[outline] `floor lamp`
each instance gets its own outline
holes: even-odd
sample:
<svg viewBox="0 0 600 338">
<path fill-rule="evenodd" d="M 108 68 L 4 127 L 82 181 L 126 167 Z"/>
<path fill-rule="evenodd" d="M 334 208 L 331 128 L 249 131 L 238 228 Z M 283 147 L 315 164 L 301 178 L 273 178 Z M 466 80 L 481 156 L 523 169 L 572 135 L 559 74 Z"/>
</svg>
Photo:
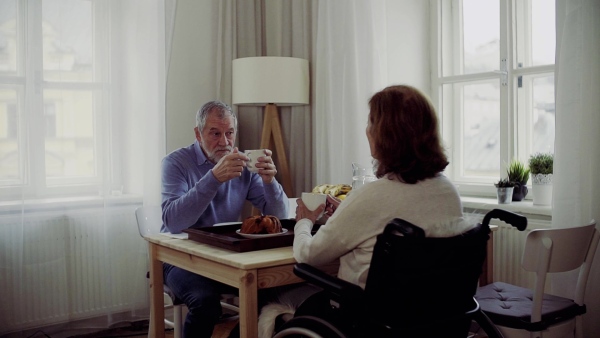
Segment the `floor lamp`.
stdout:
<svg viewBox="0 0 600 338">
<path fill-rule="evenodd" d="M 308 60 L 288 57 L 247 57 L 233 60 L 232 69 L 232 103 L 241 106 L 265 106 L 265 111 L 260 148 L 272 149 L 278 160 L 278 169 L 281 173 L 282 183 L 285 192 L 288 197 L 293 197 L 293 187 L 285 149 L 277 106 L 290 106 L 305 105 L 309 103 L 309 77 Z M 272 138 L 276 149 L 270 148 Z"/>
</svg>

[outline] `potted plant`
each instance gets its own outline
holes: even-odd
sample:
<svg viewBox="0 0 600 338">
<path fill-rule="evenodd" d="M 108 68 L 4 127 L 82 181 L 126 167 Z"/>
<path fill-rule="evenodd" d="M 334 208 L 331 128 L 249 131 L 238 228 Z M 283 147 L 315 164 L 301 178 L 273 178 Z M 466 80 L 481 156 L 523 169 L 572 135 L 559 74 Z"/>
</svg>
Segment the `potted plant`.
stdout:
<svg viewBox="0 0 600 338">
<path fill-rule="evenodd" d="M 529 159 L 529 167 L 532 179 L 533 197 L 533 205 L 550 205 L 552 201 L 552 187 L 553 165 L 553 153 L 534 153 Z"/>
<path fill-rule="evenodd" d="M 513 159 L 509 164 L 507 170 L 507 177 L 509 181 L 515 183 L 513 192 L 512 201 L 519 201 L 523 200 L 526 196 L 528 192 L 527 181 L 528 183 L 530 173 L 530 169 L 517 159 Z"/>
<path fill-rule="evenodd" d="M 500 179 L 497 183 L 493 184 L 496 186 L 497 190 L 497 195 L 498 203 L 501 204 L 510 204 L 512 199 L 514 186 L 515 186 L 515 183 L 511 181 L 507 178 L 503 179 Z"/>
</svg>

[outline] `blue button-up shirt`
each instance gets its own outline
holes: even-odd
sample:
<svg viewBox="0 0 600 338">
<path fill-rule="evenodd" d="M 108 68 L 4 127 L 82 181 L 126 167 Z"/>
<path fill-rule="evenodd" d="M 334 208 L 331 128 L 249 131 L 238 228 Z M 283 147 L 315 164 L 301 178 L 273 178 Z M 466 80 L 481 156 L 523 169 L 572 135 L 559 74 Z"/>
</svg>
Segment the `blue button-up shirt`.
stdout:
<svg viewBox="0 0 600 338">
<path fill-rule="evenodd" d="M 205 227 L 224 222 L 233 222 L 241 220 L 241 212 L 247 199 L 264 214 L 273 215 L 281 219 L 288 217 L 288 199 L 280 184 L 274 179 L 271 184 L 265 184 L 259 175 L 244 169 L 241 176 L 222 183 L 217 180 L 212 173 L 213 164 L 206 158 L 197 141 L 190 146 L 176 150 L 166 156 L 162 162 L 162 211 L 163 225 L 160 232 L 179 233 L 183 230 L 192 227 Z"/>
</svg>

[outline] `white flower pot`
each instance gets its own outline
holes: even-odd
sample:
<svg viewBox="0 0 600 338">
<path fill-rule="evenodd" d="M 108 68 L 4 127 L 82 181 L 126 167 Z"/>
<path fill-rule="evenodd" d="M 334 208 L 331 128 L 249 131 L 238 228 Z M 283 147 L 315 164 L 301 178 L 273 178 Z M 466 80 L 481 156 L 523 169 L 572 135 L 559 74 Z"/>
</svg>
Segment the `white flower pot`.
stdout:
<svg viewBox="0 0 600 338">
<path fill-rule="evenodd" d="M 536 205 L 552 205 L 552 174 L 546 174 L 548 175 L 541 174 L 532 175 L 532 182 L 533 204 Z"/>
</svg>

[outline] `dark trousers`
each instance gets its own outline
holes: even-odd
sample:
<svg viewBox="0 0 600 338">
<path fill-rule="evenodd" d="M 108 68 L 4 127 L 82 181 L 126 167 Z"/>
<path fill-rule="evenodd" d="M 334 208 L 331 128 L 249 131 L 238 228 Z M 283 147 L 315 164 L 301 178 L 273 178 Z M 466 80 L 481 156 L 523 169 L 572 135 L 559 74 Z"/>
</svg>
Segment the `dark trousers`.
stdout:
<svg viewBox="0 0 600 338">
<path fill-rule="evenodd" d="M 188 308 L 188 313 L 185 319 L 183 330 L 183 338 L 210 338 L 212 334 L 214 327 L 222 314 L 222 310 L 220 302 L 222 294 L 238 294 L 238 290 L 232 287 L 174 266 L 164 263 L 163 270 L 164 283 L 171 289 L 175 296 L 181 300 Z"/>
</svg>

